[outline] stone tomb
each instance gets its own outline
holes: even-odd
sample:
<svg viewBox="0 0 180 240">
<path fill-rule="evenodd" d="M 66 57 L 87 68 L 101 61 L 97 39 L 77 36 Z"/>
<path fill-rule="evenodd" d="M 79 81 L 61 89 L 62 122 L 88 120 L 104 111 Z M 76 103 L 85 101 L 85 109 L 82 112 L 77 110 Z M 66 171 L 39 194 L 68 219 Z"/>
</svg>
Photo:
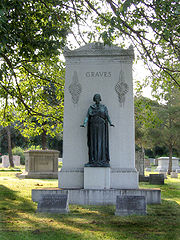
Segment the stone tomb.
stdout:
<svg viewBox="0 0 180 240">
<path fill-rule="evenodd" d="M 8 168 L 10 165 L 9 160 L 9 156 L 7 155 L 3 155 L 2 158 L 2 165 L 4 168 Z M 14 166 L 20 166 L 20 156 L 16 155 L 13 155 L 13 158 Z"/>
<path fill-rule="evenodd" d="M 158 161 L 158 166 L 155 171 L 160 172 L 166 172 L 168 171 L 169 161 L 169 157 L 161 157 L 157 159 Z M 173 157 L 172 158 L 172 171 L 176 172 L 176 170 L 180 170 L 179 162 L 179 158 Z"/>
<path fill-rule="evenodd" d="M 115 215 L 118 216 L 138 215 L 146 215 L 146 201 L 145 196 L 117 196 L 116 203 L 116 208 Z"/>
<path fill-rule="evenodd" d="M 23 175 L 22 173 L 22 177 L 29 178 L 57 178 L 58 176 L 58 163 L 59 151 L 53 150 L 29 150 L 24 153 L 25 155 L 25 171 L 26 171 Z"/>
<path fill-rule="evenodd" d="M 115 46 L 105 46 L 101 43 L 92 43 L 78 49 L 72 51 L 67 49 L 63 52 L 66 59 L 66 78 L 65 83 L 63 139 L 63 165 L 59 175 L 59 188 L 84 188 L 84 166 L 88 161 L 87 134 L 87 128 L 80 128 L 87 113 L 88 107 L 93 103 L 92 99 L 95 93 L 99 93 L 102 99 L 101 103 L 107 106 L 111 120 L 115 127 L 109 127 L 110 174 L 110 181 L 109 188 L 138 189 L 138 174 L 135 165 L 134 109 L 133 94 L 132 71 L 132 64 L 134 57 L 134 52 L 132 47 L 126 50 Z M 88 179 L 94 181 L 94 174 Z M 91 185 L 94 187 L 93 181 Z"/>
<path fill-rule="evenodd" d="M 37 211 L 40 212 L 57 213 L 59 213 L 64 214 L 69 212 L 68 201 L 68 194 L 55 194 L 57 195 L 51 194 L 43 194 L 39 200 L 38 205 Z"/>
</svg>

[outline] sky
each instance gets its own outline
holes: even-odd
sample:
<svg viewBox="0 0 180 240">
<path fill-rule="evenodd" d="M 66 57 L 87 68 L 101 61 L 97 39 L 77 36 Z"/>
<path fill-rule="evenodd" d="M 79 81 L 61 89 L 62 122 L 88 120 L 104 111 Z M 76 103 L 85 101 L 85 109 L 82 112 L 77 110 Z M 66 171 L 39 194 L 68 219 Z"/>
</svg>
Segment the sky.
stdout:
<svg viewBox="0 0 180 240">
<path fill-rule="evenodd" d="M 143 81 L 146 77 L 150 75 L 150 73 L 144 66 L 144 65 L 143 61 L 139 60 L 138 59 L 137 63 L 134 63 L 133 66 L 133 78 L 134 88 L 135 86 L 135 81 L 139 80 L 140 82 L 144 82 Z M 147 87 L 143 89 L 143 96 L 146 97 L 151 98 L 152 100 L 151 89 L 150 87 L 149 87 Z"/>
</svg>

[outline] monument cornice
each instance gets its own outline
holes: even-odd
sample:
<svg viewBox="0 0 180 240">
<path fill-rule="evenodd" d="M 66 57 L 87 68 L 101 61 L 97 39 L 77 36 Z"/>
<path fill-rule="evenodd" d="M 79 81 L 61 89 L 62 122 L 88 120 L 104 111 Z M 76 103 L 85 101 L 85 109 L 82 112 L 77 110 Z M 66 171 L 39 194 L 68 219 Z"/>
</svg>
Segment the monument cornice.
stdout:
<svg viewBox="0 0 180 240">
<path fill-rule="evenodd" d="M 134 52 L 132 44 L 128 49 L 124 49 L 117 46 L 111 45 L 112 46 L 106 45 L 102 44 L 104 43 L 97 42 L 95 43 L 90 43 L 86 45 L 74 50 L 70 50 L 69 48 L 65 47 L 64 50 L 64 54 L 65 58 L 74 57 L 100 57 L 104 56 L 106 57 L 121 56 L 126 57 L 132 59 L 134 59 Z"/>
</svg>

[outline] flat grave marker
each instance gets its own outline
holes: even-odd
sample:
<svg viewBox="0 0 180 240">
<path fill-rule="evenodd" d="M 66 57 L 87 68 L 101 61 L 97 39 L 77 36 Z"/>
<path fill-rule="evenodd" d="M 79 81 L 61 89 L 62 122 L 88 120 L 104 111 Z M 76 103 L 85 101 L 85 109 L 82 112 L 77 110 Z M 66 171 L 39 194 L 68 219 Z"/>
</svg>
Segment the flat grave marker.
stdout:
<svg viewBox="0 0 180 240">
<path fill-rule="evenodd" d="M 68 194 L 43 194 L 41 197 L 41 198 L 38 203 L 38 207 L 37 211 L 40 212 L 57 213 L 65 214 L 69 212 L 68 203 Z"/>
<path fill-rule="evenodd" d="M 117 196 L 116 201 L 116 210 L 115 215 L 117 216 L 121 216 L 138 215 L 146 215 L 146 200 L 145 196 L 127 196 L 123 195 L 121 196 Z"/>
</svg>

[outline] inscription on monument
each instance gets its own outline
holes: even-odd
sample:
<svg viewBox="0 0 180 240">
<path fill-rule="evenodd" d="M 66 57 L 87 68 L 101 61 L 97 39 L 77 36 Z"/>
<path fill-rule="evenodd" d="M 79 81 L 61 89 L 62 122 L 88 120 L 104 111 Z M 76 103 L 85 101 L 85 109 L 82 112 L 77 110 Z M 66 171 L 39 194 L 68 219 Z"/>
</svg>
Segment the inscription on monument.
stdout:
<svg viewBox="0 0 180 240">
<path fill-rule="evenodd" d="M 53 160 L 51 159 L 45 158 L 41 158 L 43 159 L 39 159 L 39 161 L 35 161 L 35 170 L 41 172 L 46 172 L 53 171 Z"/>
<path fill-rule="evenodd" d="M 43 212 L 60 213 L 67 213 L 69 211 L 68 206 L 68 195 L 66 194 L 44 194 L 43 196 L 42 194 L 40 201 L 38 203 L 38 212 Z"/>
<path fill-rule="evenodd" d="M 123 196 L 117 196 L 116 201 L 116 210 L 115 215 L 122 216 L 126 216 L 135 214 L 138 215 L 146 215 L 146 201 L 145 196 L 130 196 L 124 195 L 126 196 L 121 195 Z"/>
<path fill-rule="evenodd" d="M 97 72 L 86 72 L 85 75 L 87 77 L 103 77 L 107 78 L 111 77 L 111 72 L 105 72 L 99 71 Z"/>
</svg>

